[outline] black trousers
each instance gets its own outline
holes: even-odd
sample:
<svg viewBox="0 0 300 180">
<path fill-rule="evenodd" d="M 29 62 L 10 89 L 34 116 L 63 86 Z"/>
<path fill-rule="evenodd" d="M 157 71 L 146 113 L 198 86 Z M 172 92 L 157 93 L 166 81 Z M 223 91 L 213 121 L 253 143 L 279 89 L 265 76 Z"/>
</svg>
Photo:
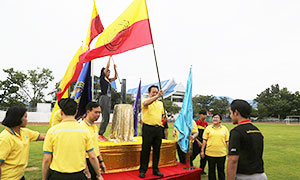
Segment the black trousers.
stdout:
<svg viewBox="0 0 300 180">
<path fill-rule="evenodd" d="M 186 164 L 186 153 L 183 152 L 177 142 L 176 146 L 177 152 L 179 158 L 179 162 L 185 164 Z"/>
<path fill-rule="evenodd" d="M 91 180 L 97 180 L 96 175 L 97 177 L 97 175 L 92 165 L 89 160 L 89 158 L 86 158 L 86 160 L 90 174 L 91 174 Z"/>
<path fill-rule="evenodd" d="M 160 150 L 162 139 L 162 127 L 160 126 L 154 126 L 148 125 L 144 123 L 142 129 L 142 150 L 140 156 L 140 166 L 139 171 L 142 172 L 146 173 L 146 172 L 148 168 L 150 154 L 151 150 L 151 145 L 153 149 L 152 159 L 152 162 L 153 172 L 157 172 L 159 170 L 158 167 L 159 160 L 160 156 Z"/>
<path fill-rule="evenodd" d="M 218 176 L 218 180 L 225 180 L 225 170 L 224 172 L 226 156 L 222 157 L 216 157 L 206 156 L 208 163 L 208 179 L 211 180 L 216 180 L 216 167 L 217 165 Z"/>
<path fill-rule="evenodd" d="M 87 178 L 84 174 L 83 171 L 72 173 L 61 173 L 57 171 L 51 170 L 50 168 L 49 173 L 48 180 L 87 180 Z"/>
<path fill-rule="evenodd" d="M 201 151 L 201 147 L 199 147 L 197 142 L 195 141 L 194 140 L 193 146 L 192 153 L 190 157 L 190 166 L 193 166 L 193 161 L 197 156 L 198 155 L 199 155 Z M 206 156 L 203 157 L 205 158 L 201 158 L 200 156 L 200 168 L 203 169 L 203 172 L 206 165 L 207 159 L 206 161 Z"/>
</svg>

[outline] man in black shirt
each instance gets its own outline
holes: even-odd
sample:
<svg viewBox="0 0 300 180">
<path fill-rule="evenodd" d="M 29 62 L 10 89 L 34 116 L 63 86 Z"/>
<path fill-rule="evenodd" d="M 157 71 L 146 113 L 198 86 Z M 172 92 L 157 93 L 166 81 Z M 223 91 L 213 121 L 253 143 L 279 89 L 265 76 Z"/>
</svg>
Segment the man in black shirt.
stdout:
<svg viewBox="0 0 300 180">
<path fill-rule="evenodd" d="M 250 117 L 251 109 L 252 109 L 250 105 L 247 101 L 236 99 L 231 104 L 230 116 L 234 124 L 239 124 L 234 128 L 230 131 L 229 146 L 228 158 L 227 167 L 227 180 L 267 180 L 267 176 L 264 172 L 263 159 L 262 160 L 263 152 L 263 136 L 258 128 L 252 124 L 250 120 L 246 119 Z"/>
<path fill-rule="evenodd" d="M 113 78 L 109 78 L 110 74 L 110 70 L 109 69 L 110 65 L 111 55 L 105 68 L 102 68 L 100 76 L 100 82 L 101 94 L 99 102 L 101 109 L 102 115 L 102 119 L 101 124 L 99 130 L 99 139 L 100 141 L 104 141 L 108 140 L 102 135 L 105 133 L 107 125 L 108 125 L 110 117 L 111 103 L 111 82 L 116 80 L 117 79 L 117 75 L 116 66 L 114 63 L 114 67 L 115 75 Z"/>
</svg>

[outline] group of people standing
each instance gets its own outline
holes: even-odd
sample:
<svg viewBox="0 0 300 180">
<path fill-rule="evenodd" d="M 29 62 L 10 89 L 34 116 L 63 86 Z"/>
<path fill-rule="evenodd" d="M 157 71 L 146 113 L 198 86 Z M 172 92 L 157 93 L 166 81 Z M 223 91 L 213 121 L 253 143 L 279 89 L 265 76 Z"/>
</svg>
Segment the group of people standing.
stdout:
<svg viewBox="0 0 300 180">
<path fill-rule="evenodd" d="M 77 110 L 77 104 L 72 98 L 64 98 L 59 101 L 60 113 L 62 120 L 60 123 L 52 127 L 44 134 L 26 128 L 27 120 L 27 113 L 25 108 L 17 106 L 9 108 L 2 123 L 6 128 L 0 133 L 0 158 L 0 180 L 9 180 L 13 179 L 20 180 L 25 180 L 24 175 L 25 166 L 27 166 L 29 153 L 29 142 L 33 141 L 44 140 L 43 148 L 44 156 L 42 164 L 42 180 L 52 180 L 56 179 L 63 180 L 75 179 L 74 180 L 88 179 L 99 180 L 104 179 L 101 175 L 100 169 L 105 173 L 106 167 L 99 150 L 98 141 L 98 129 L 94 122 L 99 118 L 101 110 L 99 104 L 95 102 L 88 103 L 86 107 L 86 116 L 79 124 L 75 118 Z"/>
<path fill-rule="evenodd" d="M 266 180 L 268 176 L 264 173 L 263 158 L 262 160 L 263 152 L 263 136 L 258 128 L 248 119 L 250 116 L 252 108 L 248 102 L 238 99 L 231 102 L 230 117 L 234 124 L 238 124 L 229 133 L 227 128 L 221 124 L 222 120 L 222 116 L 219 114 L 213 114 L 212 119 L 212 123 L 210 126 L 205 120 L 207 115 L 206 111 L 199 111 L 200 118 L 196 122 L 198 129 L 197 133 L 192 132 L 190 139 L 194 140 L 192 147 L 192 152 L 190 158 L 190 166 L 193 166 L 193 161 L 200 153 L 200 166 L 203 175 L 207 175 L 204 170 L 206 162 L 208 162 L 208 180 L 216 180 L 216 169 L 219 180 L 225 180 L 225 165 L 226 157 L 228 157 L 227 166 L 227 180 Z M 186 154 L 182 152 L 177 144 L 177 150 L 180 163 L 186 163 L 185 158 Z M 194 134 L 198 134 L 197 138 L 194 138 Z"/>
<path fill-rule="evenodd" d="M 36 141 L 45 140 L 43 147 L 44 155 L 42 166 L 42 174 L 43 180 L 50 179 L 69 179 L 76 180 L 89 178 L 93 180 L 104 179 L 101 175 L 100 168 L 104 173 L 106 168 L 99 149 L 98 140 L 103 141 L 107 140 L 103 135 L 109 122 L 111 105 L 111 81 L 117 79 L 116 65 L 114 65 L 115 77 L 109 78 L 110 73 L 109 69 L 110 63 L 110 58 L 106 67 L 101 70 L 100 80 L 101 94 L 99 104 L 95 102 L 90 102 L 86 107 L 86 116 L 79 124 L 75 118 L 77 110 L 77 104 L 73 99 L 69 98 L 61 99 L 58 103 L 60 109 L 56 114 L 57 120 L 54 121 L 56 125 L 50 128 L 46 134 L 44 134 L 25 128 L 27 123 L 27 113 L 25 108 L 21 107 L 13 107 L 9 108 L 2 123 L 5 127 L 0 136 L 0 180 L 7 180 L 14 179 L 19 180 L 24 180 L 24 170 L 28 163 L 29 147 L 29 142 Z M 219 180 L 225 180 L 225 165 L 226 157 L 228 157 L 227 166 L 227 180 L 266 180 L 267 178 L 264 172 L 263 161 L 262 157 L 263 153 L 263 136 L 258 128 L 252 124 L 249 119 L 252 108 L 249 103 L 243 100 L 234 100 L 231 104 L 230 114 L 233 124 L 238 124 L 229 133 L 227 128 L 221 124 L 222 117 L 219 113 L 212 116 L 212 126 L 205 121 L 207 115 L 206 111 L 199 111 L 200 118 L 196 121 L 193 121 L 193 126 L 192 133 L 189 138 L 192 142 L 192 152 L 190 158 L 190 165 L 193 166 L 193 161 L 199 153 L 201 158 L 200 167 L 205 175 L 204 169 L 207 161 L 208 163 L 208 174 L 209 180 L 216 180 L 216 168 L 217 168 Z M 143 121 L 142 128 L 142 150 L 140 154 L 140 159 L 139 178 L 145 178 L 148 168 L 151 146 L 153 150 L 152 169 L 152 174 L 163 178 L 163 176 L 158 167 L 160 156 L 160 149 L 163 138 L 168 138 L 167 123 L 163 102 L 157 100 L 164 95 L 162 91 L 157 86 L 153 85 L 148 88 L 149 98 L 142 100 L 142 107 Z M 177 151 L 180 163 L 186 163 L 186 156 L 177 143 Z M 100 116 L 102 110 L 102 118 L 100 129 L 94 124 Z M 172 134 L 178 138 L 178 132 L 176 130 Z"/>
</svg>

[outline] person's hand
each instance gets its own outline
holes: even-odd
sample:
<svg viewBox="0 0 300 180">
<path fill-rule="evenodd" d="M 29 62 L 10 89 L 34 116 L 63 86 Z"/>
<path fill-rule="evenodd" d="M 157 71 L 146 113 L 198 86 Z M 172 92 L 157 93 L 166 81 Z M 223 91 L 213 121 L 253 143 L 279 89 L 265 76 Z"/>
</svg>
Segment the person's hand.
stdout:
<svg viewBox="0 0 300 180">
<path fill-rule="evenodd" d="M 173 135 L 171 136 L 175 137 L 177 133 L 176 134 L 176 130 L 173 130 Z"/>
<path fill-rule="evenodd" d="M 189 138 L 189 140 L 193 140 L 194 139 L 192 135 L 190 135 Z"/>
<path fill-rule="evenodd" d="M 162 97 L 164 93 L 163 94 L 163 90 L 160 90 L 157 94 L 157 98 Z"/>
<path fill-rule="evenodd" d="M 204 158 L 205 155 L 203 151 L 202 150 L 200 154 L 202 159 L 203 158 Z"/>
<path fill-rule="evenodd" d="M 99 177 L 98 175 L 96 176 L 97 180 L 104 180 L 104 179 L 101 174 Z"/>
<path fill-rule="evenodd" d="M 91 178 L 91 175 L 88 169 L 83 171 L 85 172 L 84 173 L 88 180 L 92 179 Z"/>
<path fill-rule="evenodd" d="M 103 162 L 101 163 L 100 164 L 101 172 L 104 173 L 106 172 L 106 167 L 104 162 Z"/>
</svg>

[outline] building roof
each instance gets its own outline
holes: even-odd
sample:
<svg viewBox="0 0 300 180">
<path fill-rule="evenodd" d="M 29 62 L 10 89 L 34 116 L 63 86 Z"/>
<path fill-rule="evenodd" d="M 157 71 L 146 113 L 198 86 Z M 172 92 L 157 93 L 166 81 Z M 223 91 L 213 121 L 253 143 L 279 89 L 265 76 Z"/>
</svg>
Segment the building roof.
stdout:
<svg viewBox="0 0 300 180">
<path fill-rule="evenodd" d="M 177 85 L 179 84 L 175 83 L 174 79 L 168 79 L 170 80 L 161 81 L 162 91 L 163 89 L 164 93 L 163 97 L 166 98 L 170 96 L 176 92 L 176 89 L 175 91 Z M 148 88 L 152 85 L 157 85 L 159 88 L 159 83 L 157 82 L 155 83 L 153 83 L 145 85 L 141 87 L 141 94 L 148 94 Z M 130 89 L 126 92 L 132 94 L 134 95 L 137 94 L 138 87 L 136 88 Z"/>
</svg>

